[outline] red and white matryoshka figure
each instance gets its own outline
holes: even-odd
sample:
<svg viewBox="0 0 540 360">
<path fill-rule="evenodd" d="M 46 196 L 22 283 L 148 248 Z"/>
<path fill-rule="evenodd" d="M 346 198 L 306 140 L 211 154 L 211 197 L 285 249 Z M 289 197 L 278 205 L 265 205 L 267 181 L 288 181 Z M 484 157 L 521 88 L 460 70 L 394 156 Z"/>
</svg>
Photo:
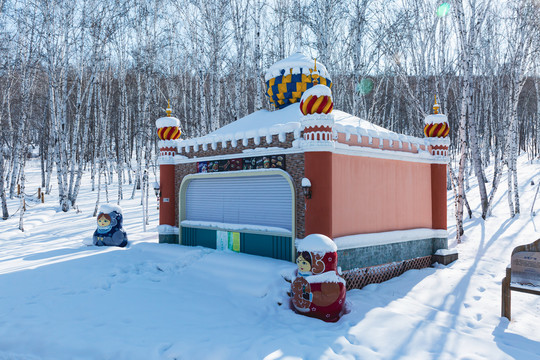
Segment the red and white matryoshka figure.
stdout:
<svg viewBox="0 0 540 360">
<path fill-rule="evenodd" d="M 297 275 L 292 284 L 292 303 L 296 311 L 302 314 L 318 318 L 328 322 L 335 322 L 340 318 L 344 311 L 346 292 L 346 281 L 337 274 L 337 247 L 331 239 L 323 235 L 313 234 L 297 242 L 297 258 L 296 262 L 298 266 Z"/>
</svg>

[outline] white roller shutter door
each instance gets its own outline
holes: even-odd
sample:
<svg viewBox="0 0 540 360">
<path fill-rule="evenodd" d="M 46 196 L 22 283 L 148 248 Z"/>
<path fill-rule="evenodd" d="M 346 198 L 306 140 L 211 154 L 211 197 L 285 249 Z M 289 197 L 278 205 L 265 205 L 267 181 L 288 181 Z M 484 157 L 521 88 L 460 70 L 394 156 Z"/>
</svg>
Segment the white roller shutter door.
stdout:
<svg viewBox="0 0 540 360">
<path fill-rule="evenodd" d="M 244 224 L 277 227 L 292 231 L 292 198 L 291 187 L 288 181 L 281 175 L 256 175 L 258 176 L 216 177 L 193 179 L 189 182 L 186 192 L 186 220 L 214 222 L 236 224 Z"/>
</svg>

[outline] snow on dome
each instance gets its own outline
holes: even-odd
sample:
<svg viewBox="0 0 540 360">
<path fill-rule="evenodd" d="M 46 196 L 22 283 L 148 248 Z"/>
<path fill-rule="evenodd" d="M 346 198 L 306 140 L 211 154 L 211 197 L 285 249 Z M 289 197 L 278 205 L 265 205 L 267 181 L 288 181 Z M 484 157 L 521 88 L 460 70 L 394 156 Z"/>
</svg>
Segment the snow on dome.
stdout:
<svg viewBox="0 0 540 360">
<path fill-rule="evenodd" d="M 307 90 L 306 90 L 302 96 L 302 100 L 312 95 L 319 97 L 322 96 L 327 96 L 332 97 L 332 93 L 330 88 L 327 86 L 318 84 Z"/>
<path fill-rule="evenodd" d="M 281 60 L 270 66 L 265 75 L 265 81 L 269 81 L 270 79 L 283 74 L 289 74 L 291 68 L 293 74 L 301 74 L 310 75 L 310 69 L 313 69 L 314 65 L 314 60 L 299 52 L 297 52 L 286 58 Z M 317 61 L 317 68 L 319 75 L 330 80 L 331 80 L 328 72 L 325 66 Z"/>
<path fill-rule="evenodd" d="M 430 115 L 426 116 L 425 121 L 424 119 L 425 124 L 434 124 L 447 123 L 448 121 L 448 119 L 446 115 L 442 114 L 432 114 L 434 115 Z"/>
<path fill-rule="evenodd" d="M 156 120 L 156 126 L 157 128 L 170 127 L 179 127 L 180 125 L 180 120 L 174 117 L 163 117 Z"/>
<path fill-rule="evenodd" d="M 307 252 L 318 253 L 324 254 L 330 252 L 337 252 L 337 246 L 332 239 L 326 236 L 321 234 L 311 234 L 306 237 L 302 240 L 298 240 L 296 243 L 296 247 L 298 252 L 307 251 Z"/>
<path fill-rule="evenodd" d="M 109 214 L 115 211 L 120 214 L 122 214 L 122 209 L 120 206 L 109 204 L 102 204 L 99 209 L 99 212 L 102 213 Z"/>
</svg>

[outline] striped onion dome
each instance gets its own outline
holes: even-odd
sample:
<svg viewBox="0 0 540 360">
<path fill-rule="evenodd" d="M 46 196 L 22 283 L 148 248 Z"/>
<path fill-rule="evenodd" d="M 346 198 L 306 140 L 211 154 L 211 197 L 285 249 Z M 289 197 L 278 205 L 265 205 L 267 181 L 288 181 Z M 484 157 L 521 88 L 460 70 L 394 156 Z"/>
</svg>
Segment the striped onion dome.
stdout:
<svg viewBox="0 0 540 360">
<path fill-rule="evenodd" d="M 272 65 L 267 71 L 265 76 L 265 80 L 267 88 L 266 95 L 271 103 L 277 108 L 281 109 L 293 103 L 300 101 L 303 93 L 318 83 L 332 87 L 332 82 L 327 70 L 324 65 L 298 52 Z"/>
<path fill-rule="evenodd" d="M 324 85 L 316 85 L 306 91 L 302 96 L 300 104 L 300 108 L 301 112 L 305 115 L 316 114 L 328 114 L 332 112 L 333 108 L 333 103 L 332 94 L 330 88 Z"/>
<path fill-rule="evenodd" d="M 426 137 L 434 138 L 435 137 L 440 138 L 444 138 L 448 136 L 450 129 L 448 122 L 447 116 L 442 114 L 436 114 L 432 115 L 428 115 L 425 119 L 424 133 Z"/>
<path fill-rule="evenodd" d="M 167 109 L 167 117 L 163 117 L 156 120 L 157 133 L 160 140 L 176 140 L 180 137 L 181 133 L 180 126 L 180 121 L 176 118 L 171 116 L 171 111 L 170 106 Z"/>
</svg>

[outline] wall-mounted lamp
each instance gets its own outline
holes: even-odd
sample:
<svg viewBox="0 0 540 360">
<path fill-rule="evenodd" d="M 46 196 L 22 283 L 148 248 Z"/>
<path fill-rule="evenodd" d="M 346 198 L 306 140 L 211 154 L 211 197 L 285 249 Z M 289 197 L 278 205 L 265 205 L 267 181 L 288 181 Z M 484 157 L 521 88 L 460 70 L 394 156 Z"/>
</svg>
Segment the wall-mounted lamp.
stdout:
<svg viewBox="0 0 540 360">
<path fill-rule="evenodd" d="M 309 179 L 307 178 L 302 178 L 301 186 L 302 186 L 303 193 L 306 199 L 311 199 L 311 183 Z"/>
<path fill-rule="evenodd" d="M 153 188 L 155 192 L 156 197 L 159 197 L 160 195 L 160 186 L 158 182 L 153 182 Z"/>
<path fill-rule="evenodd" d="M 159 211 L 160 199 L 160 186 L 158 182 L 153 182 L 153 188 L 156 196 L 157 202 L 157 208 Z"/>
</svg>

